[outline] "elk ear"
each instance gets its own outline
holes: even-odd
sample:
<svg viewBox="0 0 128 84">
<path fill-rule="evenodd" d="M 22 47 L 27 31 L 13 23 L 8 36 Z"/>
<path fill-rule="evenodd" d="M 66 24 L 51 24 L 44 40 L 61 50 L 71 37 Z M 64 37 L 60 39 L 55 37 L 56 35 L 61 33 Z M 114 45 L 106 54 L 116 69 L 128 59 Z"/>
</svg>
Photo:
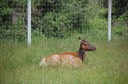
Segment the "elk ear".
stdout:
<svg viewBox="0 0 128 84">
<path fill-rule="evenodd" d="M 80 43 L 82 42 L 82 40 L 79 36 L 78 38 Z"/>
<path fill-rule="evenodd" d="M 81 40 L 81 37 L 78 37 L 79 40 Z"/>
</svg>

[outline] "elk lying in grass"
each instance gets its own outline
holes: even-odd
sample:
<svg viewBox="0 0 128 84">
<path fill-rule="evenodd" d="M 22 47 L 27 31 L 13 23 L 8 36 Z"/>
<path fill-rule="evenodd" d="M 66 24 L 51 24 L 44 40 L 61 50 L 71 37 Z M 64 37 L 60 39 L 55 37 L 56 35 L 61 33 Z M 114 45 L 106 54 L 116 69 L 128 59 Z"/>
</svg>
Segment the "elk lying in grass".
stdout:
<svg viewBox="0 0 128 84">
<path fill-rule="evenodd" d="M 80 47 L 78 52 L 66 52 L 58 54 L 54 54 L 47 57 L 42 58 L 42 61 L 40 62 L 40 66 L 44 66 L 51 65 L 61 64 L 63 66 L 71 66 L 76 67 L 81 65 L 84 60 L 85 56 L 83 55 L 88 51 L 94 51 L 97 49 L 95 47 L 90 44 L 85 40 L 83 40 L 79 38 L 80 42 Z"/>
</svg>

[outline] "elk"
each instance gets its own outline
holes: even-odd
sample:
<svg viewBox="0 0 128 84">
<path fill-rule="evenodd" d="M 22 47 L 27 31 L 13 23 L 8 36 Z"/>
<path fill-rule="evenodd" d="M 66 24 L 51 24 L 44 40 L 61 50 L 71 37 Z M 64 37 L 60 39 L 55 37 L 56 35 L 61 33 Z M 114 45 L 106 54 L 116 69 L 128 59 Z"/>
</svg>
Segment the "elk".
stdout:
<svg viewBox="0 0 128 84">
<path fill-rule="evenodd" d="M 40 61 L 40 66 L 45 66 L 52 65 L 61 64 L 63 66 L 70 66 L 77 67 L 81 65 L 82 65 L 83 62 L 85 58 L 85 53 L 88 51 L 94 51 L 97 49 L 95 47 L 85 40 L 84 40 L 79 37 L 80 43 L 80 47 L 78 51 L 79 52 L 64 52 L 59 54 L 55 54 L 42 58 L 41 63 Z"/>
</svg>

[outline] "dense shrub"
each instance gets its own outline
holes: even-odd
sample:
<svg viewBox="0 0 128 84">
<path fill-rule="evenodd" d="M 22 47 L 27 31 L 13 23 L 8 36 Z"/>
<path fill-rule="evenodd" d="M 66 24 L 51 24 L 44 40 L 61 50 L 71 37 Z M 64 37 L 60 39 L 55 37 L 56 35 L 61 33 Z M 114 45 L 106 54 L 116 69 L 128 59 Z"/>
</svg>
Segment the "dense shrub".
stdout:
<svg viewBox="0 0 128 84">
<path fill-rule="evenodd" d="M 59 38 L 68 37 L 72 35 L 77 33 L 84 34 L 86 33 L 91 38 L 94 36 L 101 39 L 101 38 L 105 38 L 107 35 L 107 0 L 32 0 L 32 35 L 37 36 L 54 37 Z M 14 40 L 19 41 L 25 40 L 26 36 L 27 24 L 27 0 L 21 0 L 23 1 L 17 0 L 1 0 L 0 3 L 0 28 L 1 26 L 0 33 L 0 39 Z M 127 0 L 122 1 L 120 0 L 113 0 L 113 4 L 112 31 L 114 37 L 127 37 L 128 14 L 127 9 L 128 5 L 126 4 Z M 122 11 L 119 13 L 117 12 Z M 120 5 L 119 6 L 119 7 L 116 6 Z"/>
<path fill-rule="evenodd" d="M 20 1 L 18 0 L 1 0 L 0 3 L 0 29 L 1 27 L 0 32 L 0 39 L 3 40 L 7 40 L 11 41 L 9 40 L 21 41 L 25 40 L 26 34 L 26 18 L 27 20 L 26 13 L 27 1 L 25 0 Z"/>
<path fill-rule="evenodd" d="M 39 3 L 41 4 L 35 5 L 36 10 L 37 9 L 40 10 L 40 13 L 35 12 L 37 13 L 35 17 L 33 17 L 33 29 L 37 31 L 37 30 L 41 30 L 39 32 L 45 36 L 48 37 L 54 37 L 61 38 L 66 36 L 70 36 L 74 31 L 75 30 L 79 32 L 83 30 L 80 29 L 82 29 L 82 25 L 85 24 L 86 24 L 84 20 L 85 19 L 86 21 L 85 14 L 86 16 L 85 9 L 85 5 L 88 4 L 84 2 L 86 2 L 86 0 L 82 1 L 77 0 L 67 1 L 50 0 L 45 0 L 42 2 Z M 84 3 L 86 4 L 81 4 Z"/>
</svg>

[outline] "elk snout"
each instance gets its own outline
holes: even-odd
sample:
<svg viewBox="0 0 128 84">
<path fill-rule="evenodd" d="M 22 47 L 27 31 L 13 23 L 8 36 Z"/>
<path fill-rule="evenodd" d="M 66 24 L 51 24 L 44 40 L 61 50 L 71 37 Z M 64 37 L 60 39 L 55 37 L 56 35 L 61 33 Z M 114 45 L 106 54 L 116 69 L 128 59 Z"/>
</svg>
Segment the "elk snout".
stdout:
<svg viewBox="0 0 128 84">
<path fill-rule="evenodd" d="M 97 49 L 95 47 L 91 45 L 90 47 L 92 51 L 95 51 Z"/>
</svg>

